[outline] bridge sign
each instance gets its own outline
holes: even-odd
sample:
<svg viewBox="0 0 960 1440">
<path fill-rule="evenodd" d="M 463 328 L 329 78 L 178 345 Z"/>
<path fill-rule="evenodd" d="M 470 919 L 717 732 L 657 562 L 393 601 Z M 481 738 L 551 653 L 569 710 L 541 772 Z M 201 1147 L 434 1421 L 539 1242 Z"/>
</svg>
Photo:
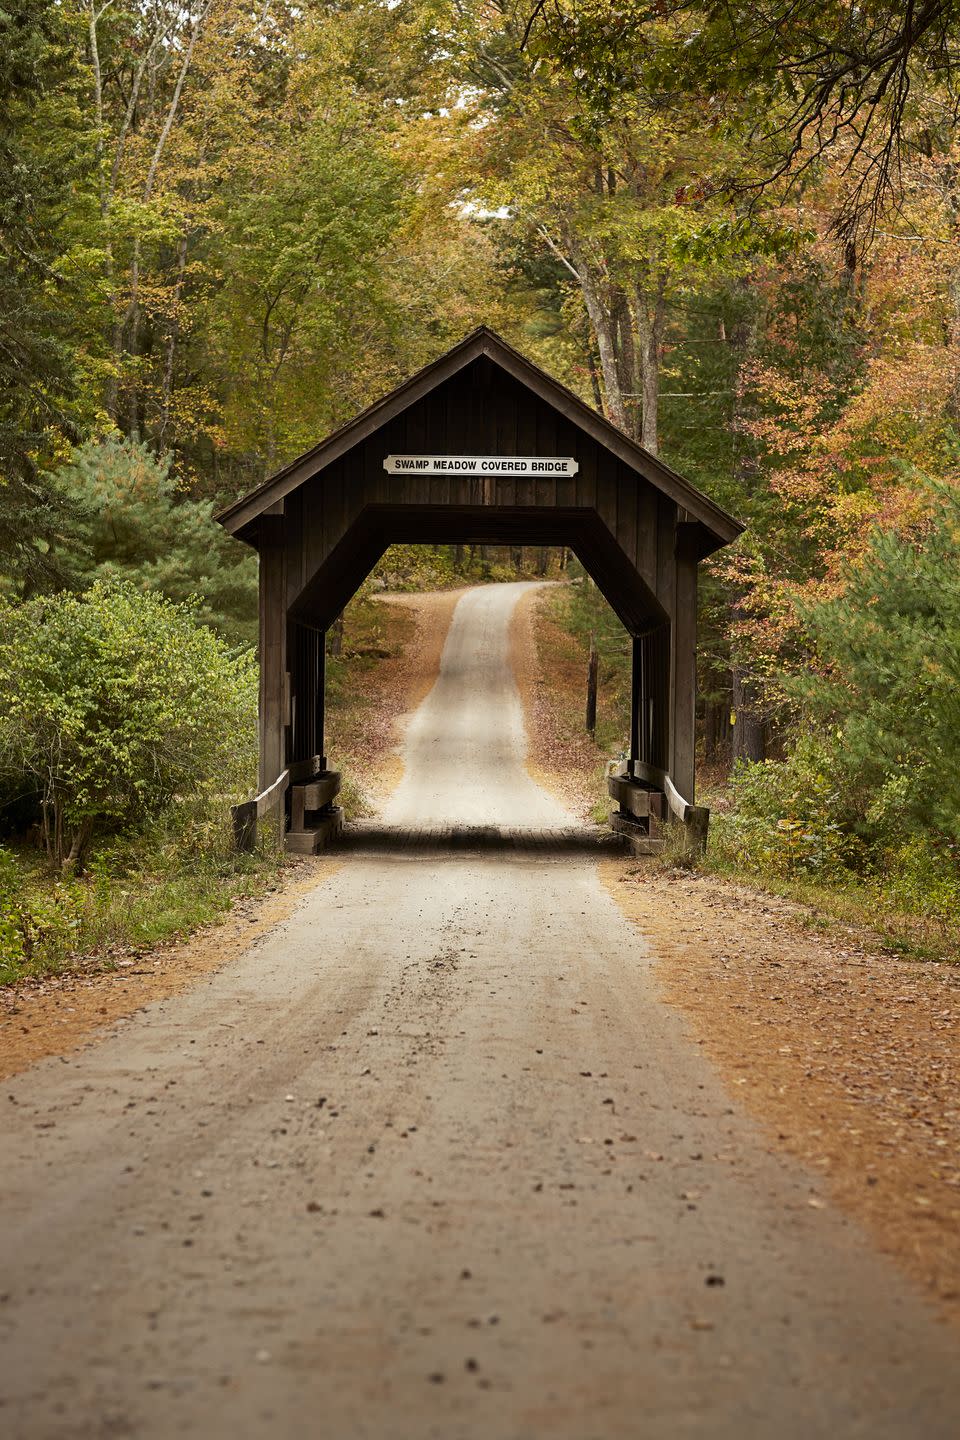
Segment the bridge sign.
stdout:
<svg viewBox="0 0 960 1440">
<path fill-rule="evenodd" d="M 578 473 L 579 463 L 571 457 L 418 455 L 388 455 L 383 462 L 384 469 L 390 474 L 449 475 L 447 474 L 571 477 Z"/>
<path fill-rule="evenodd" d="M 260 561 L 260 788 L 266 798 L 282 775 L 316 799 L 318 779 L 327 775 L 324 746 L 325 633 L 391 543 L 558 547 L 574 551 L 632 637 L 632 667 L 629 777 L 645 794 L 620 785 L 620 791 L 644 804 L 647 786 L 694 809 L 697 570 L 699 561 L 735 539 L 744 527 L 700 492 L 490 331 L 482 328 L 226 509 L 219 518 L 227 530 L 258 550 Z M 394 453 L 404 446 L 419 447 L 417 453 Z"/>
</svg>

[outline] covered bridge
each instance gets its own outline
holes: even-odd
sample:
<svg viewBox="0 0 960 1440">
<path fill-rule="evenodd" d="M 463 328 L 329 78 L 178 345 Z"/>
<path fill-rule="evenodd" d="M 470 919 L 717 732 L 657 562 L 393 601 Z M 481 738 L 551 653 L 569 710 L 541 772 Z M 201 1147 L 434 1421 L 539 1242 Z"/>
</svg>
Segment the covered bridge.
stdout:
<svg viewBox="0 0 960 1440">
<path fill-rule="evenodd" d="M 657 811 L 662 800 L 677 818 L 693 821 L 694 778 L 697 562 L 741 534 L 741 524 L 488 329 L 482 328 L 218 515 L 225 529 L 257 550 L 260 560 L 260 812 L 290 790 L 291 845 L 308 849 L 297 837 L 311 833 L 304 813 L 326 810 L 337 790 L 324 758 L 324 633 L 392 542 L 566 546 L 576 554 L 632 637 L 633 673 L 630 757 L 626 775 L 610 782 L 625 824 Z"/>
</svg>

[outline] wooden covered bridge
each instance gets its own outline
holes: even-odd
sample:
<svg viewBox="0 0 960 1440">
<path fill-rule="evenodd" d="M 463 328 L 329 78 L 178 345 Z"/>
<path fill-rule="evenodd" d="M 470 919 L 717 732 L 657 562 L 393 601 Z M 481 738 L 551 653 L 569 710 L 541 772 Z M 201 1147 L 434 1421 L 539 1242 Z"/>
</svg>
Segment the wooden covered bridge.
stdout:
<svg viewBox="0 0 960 1440">
<path fill-rule="evenodd" d="M 242 829 L 286 797 L 289 848 L 313 849 L 328 830 L 338 783 L 324 756 L 324 634 L 391 542 L 567 546 L 577 555 L 633 639 L 631 753 L 625 775 L 610 779 L 611 794 L 620 808 L 614 822 L 641 836 L 661 812 L 698 829 L 706 820 L 694 805 L 697 562 L 741 534 L 741 524 L 489 330 L 483 327 L 219 515 L 225 530 L 257 549 L 260 560 L 260 795 L 238 817 Z"/>
</svg>

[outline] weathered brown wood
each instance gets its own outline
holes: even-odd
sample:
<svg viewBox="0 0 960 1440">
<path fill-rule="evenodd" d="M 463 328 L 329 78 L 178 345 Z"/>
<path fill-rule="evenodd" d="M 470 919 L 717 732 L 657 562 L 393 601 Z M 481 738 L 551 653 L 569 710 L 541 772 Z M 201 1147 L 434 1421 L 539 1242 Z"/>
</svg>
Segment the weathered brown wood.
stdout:
<svg viewBox="0 0 960 1440">
<path fill-rule="evenodd" d="M 697 623 L 697 541 L 691 525 L 679 525 L 677 533 L 676 595 L 672 633 L 671 681 L 673 690 L 671 735 L 672 747 L 669 769 L 673 782 L 681 794 L 692 804 L 695 798 L 696 631 Z"/>
<path fill-rule="evenodd" d="M 327 772 L 303 783 L 292 784 L 290 794 L 290 827 L 287 838 L 314 830 L 323 823 L 320 817 L 308 820 L 307 816 L 328 810 L 340 790 L 342 778 L 340 772 Z"/>
<path fill-rule="evenodd" d="M 608 776 L 607 782 L 608 794 L 617 803 L 620 808 L 638 818 L 647 818 L 651 812 L 650 804 L 652 792 L 628 777 L 620 776 Z"/>
<path fill-rule="evenodd" d="M 332 807 L 330 811 L 318 819 L 317 823 L 304 830 L 298 831 L 290 830 L 285 837 L 285 847 L 288 853 L 316 854 L 329 845 L 341 833 L 343 822 L 343 813 L 339 807 Z"/>
<path fill-rule="evenodd" d="M 268 788 L 249 801 L 231 807 L 234 842 L 235 849 L 242 852 L 251 852 L 255 850 L 258 836 L 258 821 L 264 818 L 281 805 L 290 782 L 289 772 L 285 770 Z"/>
<path fill-rule="evenodd" d="M 692 806 L 686 823 L 691 851 L 695 856 L 701 856 L 706 852 L 708 840 L 708 831 L 710 812 L 709 808 L 701 806 Z"/>
<path fill-rule="evenodd" d="M 639 638 L 633 638 L 631 644 L 631 712 L 629 746 L 629 755 L 631 764 L 639 759 L 648 759 L 646 737 L 646 719 L 644 701 L 643 665 L 644 657 L 642 643 Z"/>
<path fill-rule="evenodd" d="M 261 819 L 276 809 L 282 800 L 289 786 L 290 781 L 289 772 L 285 769 L 271 786 L 257 796 L 255 801 L 257 818 Z"/>
<path fill-rule="evenodd" d="M 309 783 L 295 787 L 295 789 L 302 792 L 304 806 L 307 811 L 319 811 L 331 803 L 340 791 L 342 779 L 340 772 L 330 772 Z"/>
<path fill-rule="evenodd" d="M 265 791 L 285 767 L 285 738 L 284 695 L 286 664 L 285 645 L 286 636 L 285 567 L 282 520 L 276 517 L 262 517 L 258 523 L 258 547 L 260 556 L 259 605 L 260 629 L 259 634 L 260 680 L 259 708 L 261 733 L 260 744 L 259 789 Z"/>
<path fill-rule="evenodd" d="M 255 800 L 231 807 L 234 847 L 238 852 L 251 853 L 256 849 L 257 837 L 257 808 Z"/>
<path fill-rule="evenodd" d="M 291 786 L 290 797 L 290 833 L 297 834 L 305 830 L 305 787 L 300 785 Z"/>
<path fill-rule="evenodd" d="M 288 768 L 291 784 L 302 783 L 309 780 L 326 770 L 326 757 L 322 755 L 315 755 L 304 760 L 291 762 Z"/>
<path fill-rule="evenodd" d="M 288 768 L 295 787 L 315 782 L 323 739 L 324 656 L 322 634 L 391 542 L 474 545 L 559 546 L 575 551 L 634 639 L 630 768 L 645 764 L 664 775 L 687 807 L 693 802 L 697 562 L 739 533 L 739 524 L 591 409 L 485 330 L 479 332 L 222 514 L 223 524 L 261 551 L 261 607 L 261 792 Z M 402 454 L 571 455 L 577 463 L 576 476 L 384 472 L 384 457 Z M 291 799 L 298 834 L 314 807 L 303 793 Z M 588 726 L 595 724 L 595 702 L 591 699 Z"/>
<path fill-rule="evenodd" d="M 660 854 L 664 847 L 664 839 L 659 836 L 653 836 L 638 822 L 628 815 L 614 814 L 610 818 L 610 828 L 626 840 L 632 853 L 637 856 Z"/>
</svg>

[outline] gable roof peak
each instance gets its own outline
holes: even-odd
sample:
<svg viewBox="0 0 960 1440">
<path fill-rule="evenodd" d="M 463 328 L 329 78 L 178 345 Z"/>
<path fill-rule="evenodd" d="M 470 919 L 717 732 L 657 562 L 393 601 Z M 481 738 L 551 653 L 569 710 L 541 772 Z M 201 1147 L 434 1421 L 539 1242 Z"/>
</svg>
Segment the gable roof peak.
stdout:
<svg viewBox="0 0 960 1440">
<path fill-rule="evenodd" d="M 548 374 L 487 325 L 482 323 L 445 352 L 243 497 L 221 510 L 216 518 L 232 535 L 241 532 L 250 522 L 366 438 L 483 355 L 546 404 L 552 407 L 689 513 L 691 519 L 702 524 L 710 540 L 703 553 L 734 540 L 744 529 L 743 525 L 559 381 Z"/>
</svg>

